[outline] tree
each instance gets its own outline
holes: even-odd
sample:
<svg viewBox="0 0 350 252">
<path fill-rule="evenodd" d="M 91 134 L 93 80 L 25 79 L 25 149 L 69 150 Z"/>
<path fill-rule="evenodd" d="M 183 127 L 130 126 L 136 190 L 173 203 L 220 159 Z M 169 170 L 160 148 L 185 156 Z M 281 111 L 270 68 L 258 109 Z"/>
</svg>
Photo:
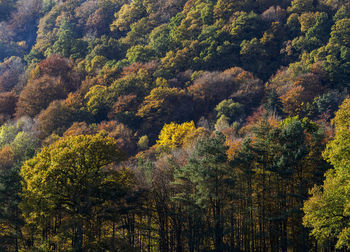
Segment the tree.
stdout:
<svg viewBox="0 0 350 252">
<path fill-rule="evenodd" d="M 211 112 L 219 102 L 230 97 L 234 102 L 238 102 L 244 105 L 248 105 L 252 106 L 256 105 L 261 98 L 263 90 L 262 83 L 258 78 L 256 78 L 250 73 L 238 67 L 234 67 L 221 72 L 201 72 L 192 85 L 188 87 L 190 94 L 192 94 L 195 105 L 196 112 L 200 114 Z"/>
<path fill-rule="evenodd" d="M 85 56 L 87 47 L 87 43 L 84 41 L 76 38 L 76 33 L 74 32 L 74 28 L 72 24 L 68 20 L 64 19 L 57 33 L 57 39 L 52 46 L 52 48 L 50 48 L 44 53 L 48 56 L 54 53 L 54 54 L 58 54 L 68 58 L 68 57 L 72 57 L 73 59 L 82 58 Z"/>
<path fill-rule="evenodd" d="M 197 130 L 196 129 L 196 128 L 193 121 L 189 122 L 187 122 L 180 124 L 172 123 L 164 125 L 160 133 L 157 141 L 157 145 L 160 147 L 167 149 L 171 149 L 179 147 L 184 143 L 187 136 Z"/>
<path fill-rule="evenodd" d="M 97 208 L 123 194 L 125 188 L 121 183 L 126 183 L 118 180 L 118 174 L 106 168 L 106 166 L 123 159 L 125 154 L 116 146 L 116 142 L 111 138 L 98 135 L 81 135 L 62 138 L 48 147 L 44 147 L 35 157 L 25 162 L 21 169 L 21 175 L 23 179 L 23 199 L 22 208 L 29 232 L 31 226 L 35 228 L 32 237 L 36 238 L 40 229 L 44 234 L 41 239 L 31 241 L 34 247 L 46 244 L 47 248 L 52 248 L 49 239 L 55 237 L 59 240 L 54 247 L 61 247 L 66 244 L 67 240 L 71 240 L 73 249 L 81 252 L 86 242 L 85 238 L 88 230 L 88 221 L 96 215 Z"/>
<path fill-rule="evenodd" d="M 338 20 L 332 28 L 331 37 L 329 42 L 334 44 L 338 44 L 344 46 L 349 46 L 348 43 L 348 42 L 350 39 L 350 27 L 349 29 L 350 22 L 350 18 L 343 18 L 345 19 Z"/>
<path fill-rule="evenodd" d="M 1 0 L 0 3 L 0 22 L 5 21 L 6 21 L 9 16 L 10 16 L 12 10 L 13 12 L 15 5 L 15 0 Z"/>
<path fill-rule="evenodd" d="M 74 111 L 66 105 L 64 101 L 60 100 L 52 101 L 47 108 L 42 110 L 38 116 L 38 128 L 40 131 L 40 135 L 42 139 L 43 139 L 53 133 L 61 135 L 65 131 L 70 127 L 73 121 L 79 119 L 74 116 Z"/>
<path fill-rule="evenodd" d="M 0 224 L 1 228 L 0 241 L 0 249 L 4 251 L 19 251 L 20 243 L 22 234 L 21 232 L 21 228 L 24 224 L 22 214 L 19 205 L 21 198 L 20 194 L 21 192 L 21 178 L 19 174 L 18 167 L 11 166 L 6 168 L 1 163 L 0 186 L 0 201 L 2 202 L 0 210 Z M 3 158 L 1 152 L 1 159 Z"/>
<path fill-rule="evenodd" d="M 314 187 L 311 192 L 311 196 L 304 204 L 303 210 L 305 213 L 303 220 L 305 226 L 311 228 L 311 235 L 315 237 L 321 244 L 327 247 L 334 246 L 337 248 L 349 248 L 350 244 L 349 233 L 350 229 L 349 222 L 350 215 L 349 206 L 349 199 L 350 163 L 349 155 L 350 145 L 350 136 L 348 131 L 350 115 L 350 99 L 346 99 L 340 107 L 333 121 L 335 128 L 335 137 L 327 145 L 326 149 L 323 154 L 324 158 L 333 165 L 334 169 L 330 169 L 325 175 L 325 179 L 323 185 Z"/>
<path fill-rule="evenodd" d="M 284 111 L 290 115 L 299 115 L 305 111 L 306 105 L 310 104 L 316 96 L 322 94 L 326 88 L 322 83 L 319 77 L 313 73 L 306 74 L 299 76 L 293 84 L 292 88 L 288 90 L 285 94 L 280 97 L 282 102 Z"/>
<path fill-rule="evenodd" d="M 61 80 L 56 78 L 51 77 L 46 74 L 38 79 L 34 79 L 30 81 L 20 94 L 19 99 L 16 110 L 16 116 L 19 117 L 26 115 L 30 116 L 34 116 L 38 114 L 41 110 L 46 108 L 53 100 L 65 98 L 66 94 L 66 90 L 65 90 Z"/>
<path fill-rule="evenodd" d="M 241 104 L 233 101 L 232 99 L 226 99 L 222 101 L 215 107 L 215 111 L 217 112 L 217 118 L 219 118 L 224 115 L 227 119 L 228 118 L 230 123 L 240 117 L 244 112 L 244 111 Z"/>
<path fill-rule="evenodd" d="M 225 146 L 225 136 L 220 133 L 216 133 L 212 138 L 206 137 L 197 143 L 194 155 L 190 158 L 187 164 L 175 171 L 175 184 L 182 188 L 174 198 L 175 200 L 184 201 L 187 207 L 191 205 L 195 208 L 200 208 L 200 211 L 191 210 L 195 213 L 200 214 L 205 214 L 211 221 L 205 224 L 207 226 L 205 231 L 207 236 L 210 237 L 216 251 L 225 251 L 224 239 L 225 234 L 225 223 L 226 211 L 229 204 L 231 194 L 229 188 L 233 186 L 234 180 L 233 173 L 227 161 L 227 146 Z M 201 218 L 205 217 L 198 216 L 195 218 Z M 194 250 L 190 246 L 190 251 Z M 192 214 L 190 210 L 189 214 Z M 196 242 L 194 240 L 190 242 Z"/>
<path fill-rule="evenodd" d="M 27 45 L 32 46 L 35 41 L 36 35 L 37 23 L 41 15 L 42 3 L 44 2 L 40 0 L 18 0 L 16 4 L 16 11 L 13 12 L 11 16 L 12 16 L 10 23 L 10 27 L 12 31 L 16 34 L 16 39 L 19 41 L 26 41 Z"/>
<path fill-rule="evenodd" d="M 130 29 L 130 25 L 134 23 L 143 16 L 145 15 L 145 8 L 143 5 L 142 1 L 138 0 L 134 0 L 129 4 L 124 4 L 119 11 L 115 14 L 115 18 L 116 18 L 113 22 L 111 26 L 111 30 L 114 31 L 118 31 L 116 30 L 123 31 L 127 31 Z"/>
<path fill-rule="evenodd" d="M 171 45 L 171 41 L 169 37 L 169 28 L 167 25 L 163 24 L 153 29 L 150 35 L 150 45 L 157 55 L 162 56 L 164 56 L 168 50 L 169 50 Z"/>
<path fill-rule="evenodd" d="M 0 95 L 0 117 L 1 115 L 0 121 L 4 122 L 9 119 L 15 114 L 16 104 L 18 100 L 18 95 L 13 92 L 1 92 Z"/>
<path fill-rule="evenodd" d="M 258 15 L 252 11 L 250 13 L 242 12 L 240 12 L 238 16 L 237 16 L 232 23 L 231 35 L 233 36 L 235 42 L 237 40 L 236 44 L 238 45 L 244 40 L 250 40 L 258 36 L 256 35 L 261 33 L 261 22 Z"/>
<path fill-rule="evenodd" d="M 109 122 L 104 121 L 99 124 L 97 128 L 100 134 L 105 135 L 109 137 L 111 137 L 115 139 L 117 144 L 120 148 L 122 150 L 129 156 L 130 154 L 130 156 L 134 154 L 136 149 L 136 139 L 132 130 L 125 125 L 116 121 L 107 121 Z"/>
<path fill-rule="evenodd" d="M 2 92 L 11 91 L 16 85 L 19 86 L 23 85 L 21 78 L 23 77 L 24 72 L 24 68 L 25 66 L 22 59 L 18 57 L 10 57 L 0 64 L 0 89 Z"/>
<path fill-rule="evenodd" d="M 314 5 L 314 1 L 312 0 L 294 0 L 291 2 L 291 6 L 288 9 L 289 12 L 294 12 L 299 14 L 303 12 L 308 12 L 313 11 L 315 6 Z"/>
<path fill-rule="evenodd" d="M 316 51 L 312 53 L 313 58 L 314 56 L 314 61 L 322 62 L 323 67 L 328 74 L 330 80 L 334 86 L 341 89 L 349 85 L 348 79 L 350 74 L 348 68 L 350 60 L 350 48 L 348 44 L 350 37 L 350 31 L 349 27 L 350 23 L 350 18 L 345 18 L 337 21 L 332 27 L 331 36 L 327 45 L 321 47 Z"/>
<path fill-rule="evenodd" d="M 131 63 L 140 62 L 148 62 L 153 60 L 153 54 L 152 48 L 143 46 L 141 45 L 137 45 L 130 47 L 127 51 L 126 56 Z"/>
<path fill-rule="evenodd" d="M 56 54 L 52 54 L 54 55 L 51 55 L 47 58 L 39 63 L 39 67 L 38 71 L 40 75 L 41 76 L 46 75 L 44 74 L 54 77 L 61 77 L 66 80 L 67 80 L 70 72 L 72 71 L 72 67 L 68 59 Z"/>
<path fill-rule="evenodd" d="M 144 127 L 147 131 L 152 128 L 154 133 L 155 129 L 159 130 L 166 123 L 175 122 L 179 123 L 187 120 L 191 117 L 192 113 L 192 102 L 190 96 L 186 94 L 184 90 L 177 89 L 177 88 L 160 87 L 152 90 L 150 94 L 145 99 L 138 111 L 137 115 L 144 119 Z"/>
</svg>

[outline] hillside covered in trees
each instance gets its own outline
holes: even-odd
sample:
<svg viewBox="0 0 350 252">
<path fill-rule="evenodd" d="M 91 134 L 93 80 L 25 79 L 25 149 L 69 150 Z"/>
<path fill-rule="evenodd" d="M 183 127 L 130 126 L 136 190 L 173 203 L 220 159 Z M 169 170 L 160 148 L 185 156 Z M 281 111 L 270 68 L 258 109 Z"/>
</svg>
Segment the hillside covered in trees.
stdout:
<svg viewBox="0 0 350 252">
<path fill-rule="evenodd" d="M 350 98 L 350 0 L 41 0 L 0 0 L 0 251 L 191 251 L 330 251 L 350 249 Z"/>
</svg>

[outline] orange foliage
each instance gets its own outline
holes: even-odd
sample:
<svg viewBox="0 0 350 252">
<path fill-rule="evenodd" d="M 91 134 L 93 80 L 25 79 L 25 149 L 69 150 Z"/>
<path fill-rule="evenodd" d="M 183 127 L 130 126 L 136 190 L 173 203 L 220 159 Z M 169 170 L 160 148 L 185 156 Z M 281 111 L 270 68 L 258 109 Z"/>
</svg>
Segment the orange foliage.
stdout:
<svg viewBox="0 0 350 252">
<path fill-rule="evenodd" d="M 225 144 L 229 147 L 227 151 L 227 155 L 229 160 L 233 160 L 239 153 L 241 145 L 243 141 L 243 139 L 239 138 L 237 139 L 227 139 Z"/>
<path fill-rule="evenodd" d="M 301 76 L 295 81 L 290 89 L 286 93 L 281 96 L 281 100 L 283 104 L 284 110 L 287 113 L 291 116 L 299 115 L 305 108 L 306 104 L 312 102 L 314 98 L 324 92 L 325 88 L 322 85 L 320 80 L 315 74 L 309 73 L 310 74 L 305 74 Z"/>
<path fill-rule="evenodd" d="M 14 153 L 13 149 L 9 146 L 4 146 L 0 151 L 0 169 L 3 170 L 11 169 L 14 164 Z"/>
<path fill-rule="evenodd" d="M 240 130 L 239 133 L 243 135 L 248 133 L 251 132 L 254 127 L 259 124 L 264 120 L 266 120 L 269 125 L 273 127 L 278 127 L 279 125 L 279 120 L 276 116 L 275 114 L 266 114 L 266 110 L 262 107 L 259 107 L 252 115 L 247 117 L 246 122 Z"/>
<path fill-rule="evenodd" d="M 145 63 L 136 62 L 128 66 L 124 67 L 122 73 L 121 72 L 122 77 L 132 74 L 137 74 L 140 70 L 144 70 L 148 72 L 149 73 L 151 73 L 155 71 L 158 65 L 156 61 L 153 61 Z"/>
</svg>

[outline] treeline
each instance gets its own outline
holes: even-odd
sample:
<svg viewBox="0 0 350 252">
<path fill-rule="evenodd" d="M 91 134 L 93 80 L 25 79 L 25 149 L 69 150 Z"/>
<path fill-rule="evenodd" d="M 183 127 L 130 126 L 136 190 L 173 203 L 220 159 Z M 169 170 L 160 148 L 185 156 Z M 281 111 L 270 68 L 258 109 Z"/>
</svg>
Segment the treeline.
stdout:
<svg viewBox="0 0 350 252">
<path fill-rule="evenodd" d="M 348 130 L 349 112 L 348 87 L 350 83 L 350 2 L 345 0 L 170 0 L 166 1 L 142 0 L 0 0 L 0 251 L 323 251 L 349 248 L 349 138 Z"/>
</svg>

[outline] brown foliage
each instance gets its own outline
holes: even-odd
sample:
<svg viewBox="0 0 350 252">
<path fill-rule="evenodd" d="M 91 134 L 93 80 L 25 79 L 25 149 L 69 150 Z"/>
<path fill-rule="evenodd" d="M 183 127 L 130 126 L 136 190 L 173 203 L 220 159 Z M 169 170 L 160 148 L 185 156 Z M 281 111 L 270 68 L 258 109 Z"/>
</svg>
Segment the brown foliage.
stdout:
<svg viewBox="0 0 350 252">
<path fill-rule="evenodd" d="M 243 140 L 242 138 L 236 138 L 232 139 L 227 139 L 225 144 L 228 146 L 227 155 L 229 160 L 234 160 L 238 155 L 240 151 L 240 150 Z"/>
<path fill-rule="evenodd" d="M 109 121 L 107 122 L 105 121 L 96 126 L 95 124 L 89 125 L 85 122 L 75 122 L 64 132 L 63 136 L 86 135 L 91 135 L 99 133 L 116 139 L 118 146 L 123 149 L 126 153 L 130 154 L 134 154 L 137 148 L 136 143 L 136 138 L 133 133 L 131 129 L 126 126 L 115 121 Z"/>
<path fill-rule="evenodd" d="M 261 14 L 262 19 L 271 22 L 281 22 L 286 16 L 286 11 L 279 6 L 271 6 L 270 8 L 265 11 Z"/>
<path fill-rule="evenodd" d="M 71 124 L 74 119 L 72 111 L 69 108 L 64 101 L 60 100 L 56 100 L 51 103 L 45 110 L 41 111 L 38 117 L 38 124 L 39 124 L 38 128 L 40 131 L 40 135 L 43 139 L 53 133 L 61 135 Z"/>
<path fill-rule="evenodd" d="M 67 59 L 61 56 L 57 55 L 52 55 L 44 60 L 40 62 L 38 72 L 36 76 L 32 77 L 37 78 L 47 75 L 52 77 L 61 78 L 63 86 L 68 92 L 76 90 L 79 86 L 81 81 L 79 74 L 75 71 L 73 69 L 72 63 Z"/>
<path fill-rule="evenodd" d="M 98 125 L 98 131 L 101 132 L 105 132 L 108 136 L 113 138 L 116 139 L 118 146 L 120 146 L 125 152 L 129 154 L 133 154 L 136 152 L 137 148 L 137 143 L 136 145 L 137 140 L 133 133 L 134 132 L 125 125 L 114 121 L 109 121 L 107 122 L 100 122 L 102 123 Z"/>
<path fill-rule="evenodd" d="M 239 102 L 245 104 L 258 103 L 263 93 L 263 86 L 261 81 L 253 76 L 251 73 L 247 72 L 240 68 L 236 67 L 223 71 L 225 72 L 205 72 L 198 77 L 188 89 L 193 96 L 193 98 L 196 104 L 196 111 L 206 113 L 211 112 L 218 103 L 224 99 L 233 98 L 235 102 Z"/>
<path fill-rule="evenodd" d="M 105 10 L 103 8 L 99 8 L 91 15 L 89 17 L 86 24 L 86 30 L 87 30 L 93 33 L 98 37 L 108 32 L 109 30 L 109 25 L 107 21 Z"/>
<path fill-rule="evenodd" d="M 238 76 L 234 79 L 238 83 L 239 87 L 236 91 L 231 94 L 230 98 L 231 98 L 236 102 L 238 102 L 245 105 L 254 105 L 252 106 L 258 105 L 263 95 L 263 89 L 264 89 L 262 81 L 259 79 L 254 77 L 252 73 L 244 71 L 237 75 Z"/>
<path fill-rule="evenodd" d="M 74 9 L 75 14 L 74 16 L 77 18 L 77 23 L 79 27 L 83 27 L 85 26 L 90 15 L 92 15 L 98 8 L 98 0 L 87 0 L 89 1 L 85 1 L 79 6 Z"/>
<path fill-rule="evenodd" d="M 71 67 L 68 59 L 58 55 L 51 55 L 51 56 L 44 60 L 40 62 L 39 66 L 41 71 L 41 75 L 45 75 L 45 74 L 56 77 L 60 76 L 64 76 L 71 71 Z"/>
<path fill-rule="evenodd" d="M 27 85 L 20 94 L 16 109 L 16 116 L 19 117 L 26 115 L 33 117 L 38 114 L 41 110 L 46 108 L 52 101 L 59 99 L 63 99 L 67 94 L 61 80 L 59 78 L 55 78 L 45 75 L 37 79 L 30 80 Z"/>
<path fill-rule="evenodd" d="M 0 64 L 0 91 L 10 91 L 19 83 L 24 72 L 24 64 L 22 60 L 20 58 L 16 57 L 11 57 Z"/>
<path fill-rule="evenodd" d="M 17 76 L 9 71 L 5 71 L 0 77 L 0 87 L 1 91 L 10 91 L 16 84 L 18 80 L 18 76 Z"/>
<path fill-rule="evenodd" d="M 130 111 L 137 111 L 138 106 L 137 97 L 135 94 L 131 94 L 127 95 L 124 95 L 119 97 L 116 103 L 114 104 L 113 109 L 113 113 L 116 114 L 121 112 Z"/>
<path fill-rule="evenodd" d="M 11 116 L 15 113 L 16 104 L 18 100 L 18 95 L 13 92 L 2 92 L 4 93 L 0 93 L 0 114 L 5 114 Z"/>
<path fill-rule="evenodd" d="M 136 62 L 128 66 L 124 67 L 122 73 L 121 72 L 122 77 L 132 74 L 136 74 L 141 70 L 145 70 L 149 73 L 151 73 L 155 71 L 157 67 L 158 63 L 156 61 L 153 61 L 145 63 Z"/>
<path fill-rule="evenodd" d="M 17 7 L 17 11 L 12 13 L 11 17 L 10 28 L 16 33 L 23 36 L 23 35 L 33 31 L 33 27 L 35 27 L 35 23 L 39 16 L 41 9 L 42 5 L 42 1 L 40 0 L 27 0 L 23 1 L 18 1 L 19 3 Z"/>
<path fill-rule="evenodd" d="M 96 125 L 89 125 L 85 122 L 75 122 L 64 132 L 63 136 L 65 137 L 68 136 L 87 135 L 92 135 L 97 133 L 97 130 Z"/>
<path fill-rule="evenodd" d="M 307 103 L 311 103 L 315 97 L 321 94 L 325 91 L 325 87 L 322 84 L 319 77 L 312 73 L 308 73 L 310 74 L 305 74 L 301 76 L 295 81 L 290 89 L 286 93 L 281 96 L 281 101 L 282 101 L 285 112 L 292 116 L 300 114 L 304 109 Z"/>
</svg>

